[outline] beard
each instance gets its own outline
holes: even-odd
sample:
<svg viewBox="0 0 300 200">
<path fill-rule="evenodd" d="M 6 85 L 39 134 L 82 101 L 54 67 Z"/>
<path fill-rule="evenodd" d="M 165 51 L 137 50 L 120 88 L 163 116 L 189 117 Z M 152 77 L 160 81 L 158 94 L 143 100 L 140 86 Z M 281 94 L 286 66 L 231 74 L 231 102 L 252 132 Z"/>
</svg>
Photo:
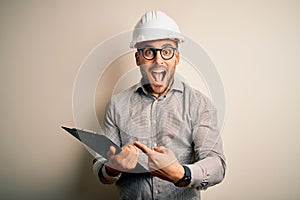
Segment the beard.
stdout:
<svg viewBox="0 0 300 200">
<path fill-rule="evenodd" d="M 141 67 L 142 81 L 142 83 L 145 89 L 150 93 L 157 97 L 161 96 L 163 94 L 167 93 L 170 89 L 174 81 L 175 67 L 169 66 L 171 67 L 159 66 L 155 65 L 147 69 Z"/>
</svg>

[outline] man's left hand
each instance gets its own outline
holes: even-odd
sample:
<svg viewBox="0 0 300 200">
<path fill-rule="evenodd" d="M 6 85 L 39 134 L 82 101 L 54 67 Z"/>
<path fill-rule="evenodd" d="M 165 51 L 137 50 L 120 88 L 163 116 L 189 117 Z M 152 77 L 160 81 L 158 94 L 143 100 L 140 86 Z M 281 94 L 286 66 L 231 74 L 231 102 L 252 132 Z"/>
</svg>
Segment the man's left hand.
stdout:
<svg viewBox="0 0 300 200">
<path fill-rule="evenodd" d="M 148 165 L 150 173 L 154 176 L 156 176 L 162 179 L 175 183 L 179 180 L 184 176 L 184 169 L 182 165 L 179 162 L 172 151 L 163 146 L 157 146 L 152 150 L 145 145 L 135 140 L 134 145 L 140 149 L 148 156 Z"/>
</svg>

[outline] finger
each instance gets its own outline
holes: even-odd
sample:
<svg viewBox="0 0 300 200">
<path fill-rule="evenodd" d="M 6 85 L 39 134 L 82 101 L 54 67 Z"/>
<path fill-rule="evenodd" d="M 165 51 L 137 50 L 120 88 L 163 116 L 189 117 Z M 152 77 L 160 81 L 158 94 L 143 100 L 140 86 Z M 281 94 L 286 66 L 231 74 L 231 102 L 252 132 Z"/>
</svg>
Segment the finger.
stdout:
<svg viewBox="0 0 300 200">
<path fill-rule="evenodd" d="M 139 155 L 139 149 L 135 146 L 133 146 L 134 148 L 135 153 Z"/>
<path fill-rule="evenodd" d="M 116 148 L 114 146 L 110 146 L 109 151 L 112 155 L 115 155 L 116 151 Z"/>
<path fill-rule="evenodd" d="M 124 146 L 123 145 L 122 150 L 126 150 L 130 151 L 132 145 L 130 144 L 128 144 Z"/>
<path fill-rule="evenodd" d="M 168 149 L 166 147 L 162 146 L 158 146 L 154 147 L 154 149 L 156 152 L 163 153 L 167 153 L 168 151 Z"/>
<path fill-rule="evenodd" d="M 131 152 L 135 152 L 134 148 L 136 148 L 136 147 L 130 144 L 129 144 L 125 147 L 128 147 L 126 149 Z"/>
<path fill-rule="evenodd" d="M 122 152 L 116 156 L 119 163 L 123 168 L 125 171 L 133 169 L 136 165 L 138 158 L 138 151 L 137 147 L 136 147 L 132 145 L 128 144 L 122 148 Z"/>
<path fill-rule="evenodd" d="M 130 145 L 129 148 L 131 153 L 135 154 L 139 154 L 139 150 L 136 146 L 132 145 Z"/>
<path fill-rule="evenodd" d="M 123 161 L 126 162 L 130 161 L 133 158 L 131 157 L 135 157 L 137 154 L 135 150 L 136 147 L 132 146 L 134 145 L 127 145 L 126 148 L 124 148 L 120 154 L 119 154 Z"/>
<path fill-rule="evenodd" d="M 114 154 L 115 156 L 116 151 L 115 147 L 111 146 L 110 145 L 109 151 L 107 153 L 107 158 L 111 158 Z"/>
<path fill-rule="evenodd" d="M 122 151 L 129 153 L 130 151 L 130 153 L 139 154 L 139 151 L 137 147 L 133 145 L 129 144 L 125 145 L 127 146 L 122 147 Z"/>
<path fill-rule="evenodd" d="M 134 145 L 141 150 L 143 150 L 141 151 L 147 154 L 149 154 L 153 151 L 145 145 L 137 141 L 134 141 Z"/>
<path fill-rule="evenodd" d="M 129 147 L 124 148 L 126 149 L 122 149 L 122 150 L 118 155 L 118 157 L 122 159 L 124 161 L 128 160 L 128 158 L 129 158 L 131 154 L 131 149 L 130 151 Z"/>
</svg>

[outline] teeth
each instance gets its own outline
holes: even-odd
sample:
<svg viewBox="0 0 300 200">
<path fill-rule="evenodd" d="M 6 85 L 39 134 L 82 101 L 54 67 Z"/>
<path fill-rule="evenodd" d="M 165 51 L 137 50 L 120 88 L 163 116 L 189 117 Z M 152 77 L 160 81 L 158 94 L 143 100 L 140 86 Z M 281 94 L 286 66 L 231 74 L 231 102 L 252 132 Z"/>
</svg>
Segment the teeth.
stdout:
<svg viewBox="0 0 300 200">
<path fill-rule="evenodd" d="M 153 70 L 154 73 L 163 73 L 165 71 L 161 69 L 162 70 Z"/>
</svg>

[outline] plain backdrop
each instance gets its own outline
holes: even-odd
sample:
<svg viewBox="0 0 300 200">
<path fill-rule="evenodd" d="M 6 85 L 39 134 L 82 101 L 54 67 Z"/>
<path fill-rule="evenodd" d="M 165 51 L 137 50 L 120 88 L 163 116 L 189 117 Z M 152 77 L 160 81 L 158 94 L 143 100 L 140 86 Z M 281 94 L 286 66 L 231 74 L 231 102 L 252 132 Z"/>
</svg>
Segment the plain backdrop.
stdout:
<svg viewBox="0 0 300 200">
<path fill-rule="evenodd" d="M 60 125 L 74 126 L 72 106 L 73 85 L 80 66 L 89 53 L 96 45 L 112 36 L 132 29 L 142 14 L 149 10 L 160 9 L 172 17 L 178 24 L 182 32 L 203 47 L 215 64 L 223 83 L 226 99 L 226 115 L 222 134 L 228 167 L 226 177 L 222 183 L 203 192 L 202 197 L 207 200 L 221 199 L 232 200 L 266 200 L 295 200 L 300 198 L 299 181 L 300 158 L 299 154 L 300 140 L 299 116 L 300 88 L 298 77 L 300 73 L 300 0 L 238 0 L 150 1 L 129 0 L 125 1 L 67 0 L 20 1 L 14 0 L 0 0 L 0 124 L 0 199 L 10 200 L 21 199 L 91 200 L 95 199 L 118 199 L 118 194 L 114 186 L 105 186 L 99 183 L 92 173 L 92 156 L 83 146 L 61 130 Z M 111 65 L 124 64 L 134 58 L 129 56 L 121 58 Z M 117 72 L 118 68 L 112 67 L 116 72 L 107 73 L 102 85 L 109 84 L 109 77 Z"/>
</svg>

